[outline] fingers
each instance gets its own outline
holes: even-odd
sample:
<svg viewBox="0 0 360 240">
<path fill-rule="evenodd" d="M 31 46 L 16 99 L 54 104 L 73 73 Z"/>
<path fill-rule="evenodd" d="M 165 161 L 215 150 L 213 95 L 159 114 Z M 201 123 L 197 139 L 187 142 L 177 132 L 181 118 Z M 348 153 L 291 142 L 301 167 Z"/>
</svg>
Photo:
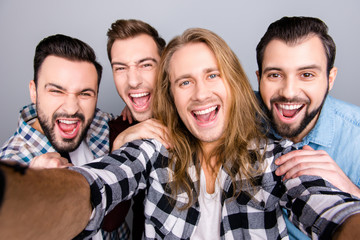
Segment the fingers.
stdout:
<svg viewBox="0 0 360 240">
<path fill-rule="evenodd" d="M 36 168 L 40 169 L 47 168 L 65 168 L 73 165 L 71 164 L 70 164 L 66 158 L 61 157 L 61 155 L 59 153 L 55 152 L 50 152 L 35 157 L 32 159 L 29 165 L 30 168 Z"/>
<path fill-rule="evenodd" d="M 290 173 L 292 173 L 301 171 L 311 167 L 312 166 L 317 166 L 320 168 L 325 168 L 326 165 L 332 169 L 338 168 L 337 165 L 327 153 L 323 151 L 319 151 L 311 150 L 312 148 L 308 147 L 307 150 L 297 150 L 286 154 L 282 156 L 275 160 L 275 164 L 279 166 L 275 172 L 278 176 L 286 174 L 287 177 L 293 176 L 295 175 Z"/>
<path fill-rule="evenodd" d="M 295 150 L 281 156 L 275 160 L 275 164 L 277 165 L 281 165 L 288 161 L 295 159 L 300 159 L 303 157 L 310 157 L 308 156 L 315 157 L 324 157 L 329 155 L 324 151 L 322 150 L 314 150 L 309 146 L 304 146 L 304 148 L 300 150 Z"/>
<path fill-rule="evenodd" d="M 169 135 L 166 127 L 161 124 L 158 120 L 152 119 L 147 120 L 130 127 L 118 135 L 115 140 L 113 144 L 113 150 L 120 148 L 123 144 L 139 139 L 156 139 L 159 141 L 167 148 L 171 147 L 169 140 Z"/>
<path fill-rule="evenodd" d="M 130 109 L 129 109 L 127 105 L 126 105 L 124 109 L 122 111 L 120 115 L 123 117 L 123 121 L 129 120 L 128 121 L 131 125 L 133 121 L 133 120 Z"/>
<path fill-rule="evenodd" d="M 286 171 L 284 171 L 280 169 L 279 172 L 276 172 L 277 175 L 284 175 L 282 180 L 285 180 L 298 177 L 304 175 L 309 175 L 320 176 L 324 178 L 328 179 L 331 175 L 336 174 L 338 169 L 333 167 L 334 166 L 330 163 L 316 162 L 302 162 L 289 169 Z M 277 170 L 282 167 L 281 166 L 277 169 Z"/>
</svg>

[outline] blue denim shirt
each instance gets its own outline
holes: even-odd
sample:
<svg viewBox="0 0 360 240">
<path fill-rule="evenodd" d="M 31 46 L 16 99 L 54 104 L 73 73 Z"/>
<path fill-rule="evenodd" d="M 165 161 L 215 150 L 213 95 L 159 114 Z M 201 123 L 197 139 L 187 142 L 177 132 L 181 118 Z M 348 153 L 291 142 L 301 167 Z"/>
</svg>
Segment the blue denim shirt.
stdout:
<svg viewBox="0 0 360 240">
<path fill-rule="evenodd" d="M 352 181 L 355 184 L 360 188 L 360 111 L 360 107 L 342 101 L 329 96 L 328 96 L 321 111 L 319 118 L 315 126 L 307 136 L 300 142 L 294 145 L 297 149 L 301 149 L 304 145 L 308 145 L 317 150 L 325 150 Z M 287 220 L 288 231 L 291 239 L 309 239 L 293 225 Z M 276 137 L 280 137 L 278 134 Z"/>
</svg>

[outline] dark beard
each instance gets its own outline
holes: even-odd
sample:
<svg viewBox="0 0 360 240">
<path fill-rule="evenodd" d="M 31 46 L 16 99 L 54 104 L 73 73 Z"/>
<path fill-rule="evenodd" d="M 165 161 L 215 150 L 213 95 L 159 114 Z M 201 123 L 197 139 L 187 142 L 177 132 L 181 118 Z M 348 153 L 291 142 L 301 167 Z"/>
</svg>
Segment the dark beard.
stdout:
<svg viewBox="0 0 360 240">
<path fill-rule="evenodd" d="M 54 130 L 55 122 L 58 117 L 73 118 L 79 118 L 83 122 L 86 120 L 83 114 L 78 113 L 71 115 L 56 113 L 53 114 L 51 122 L 49 120 L 44 114 L 39 107 L 38 104 L 36 104 L 38 119 L 45 136 L 47 137 L 51 144 L 57 152 L 71 152 L 77 149 L 85 137 L 93 118 L 89 119 L 86 123 L 85 127 L 82 129 L 80 129 L 80 137 L 76 136 L 75 138 L 71 139 L 62 138 L 61 142 L 57 141 L 55 135 Z"/>
<path fill-rule="evenodd" d="M 266 107 L 267 114 L 271 122 L 272 128 L 276 130 L 277 133 L 283 137 L 291 139 L 296 137 L 300 135 L 308 125 L 317 115 L 321 110 L 324 104 L 328 92 L 327 90 L 320 106 L 309 113 L 306 112 L 304 119 L 301 122 L 299 126 L 295 129 L 291 129 L 289 125 L 285 124 L 282 123 L 278 124 L 274 121 L 274 116 L 272 113 L 274 112 L 273 107 L 269 111 Z M 283 102 L 290 102 L 292 101 L 286 100 L 284 98 Z M 270 105 L 273 106 L 273 104 Z M 278 101 L 280 100 L 275 100 Z"/>
</svg>

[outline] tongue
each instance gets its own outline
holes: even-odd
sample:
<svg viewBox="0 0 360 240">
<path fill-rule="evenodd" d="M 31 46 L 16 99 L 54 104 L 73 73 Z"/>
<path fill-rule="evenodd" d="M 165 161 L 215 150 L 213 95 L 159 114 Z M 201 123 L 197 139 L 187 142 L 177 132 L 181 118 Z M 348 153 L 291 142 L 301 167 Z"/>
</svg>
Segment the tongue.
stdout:
<svg viewBox="0 0 360 240">
<path fill-rule="evenodd" d="M 284 117 L 290 118 L 294 117 L 294 116 L 297 112 L 298 110 L 296 109 L 292 110 L 288 110 L 282 109 L 282 113 Z"/>
<path fill-rule="evenodd" d="M 132 98 L 133 102 L 138 106 L 141 107 L 143 106 L 148 102 L 150 95 L 145 95 L 147 96 L 140 97 L 136 97 Z"/>
<path fill-rule="evenodd" d="M 71 132 L 75 129 L 77 125 L 76 123 L 72 124 L 67 124 L 59 122 L 58 125 L 60 129 L 64 132 Z"/>
<path fill-rule="evenodd" d="M 216 110 L 215 112 L 215 110 L 211 112 L 206 114 L 196 115 L 197 119 L 202 122 L 205 122 L 210 121 L 214 118 Z"/>
</svg>

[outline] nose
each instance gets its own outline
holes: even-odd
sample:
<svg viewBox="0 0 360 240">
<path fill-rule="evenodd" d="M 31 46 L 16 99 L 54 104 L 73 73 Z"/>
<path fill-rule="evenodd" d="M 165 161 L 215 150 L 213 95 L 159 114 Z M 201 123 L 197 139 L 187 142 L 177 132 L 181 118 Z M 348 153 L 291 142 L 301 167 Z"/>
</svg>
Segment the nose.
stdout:
<svg viewBox="0 0 360 240">
<path fill-rule="evenodd" d="M 130 67 L 128 70 L 127 75 L 127 79 L 128 83 L 131 88 L 138 88 L 142 83 L 143 82 L 142 77 L 138 70 L 137 71 L 136 67 Z"/>
<path fill-rule="evenodd" d="M 78 112 L 79 108 L 79 100 L 77 96 L 77 94 L 68 93 L 64 98 L 64 102 L 62 106 L 62 108 L 67 114 L 72 115 Z"/>
<path fill-rule="evenodd" d="M 280 90 L 280 95 L 288 99 L 291 99 L 297 96 L 298 90 L 298 88 L 296 80 L 294 77 L 288 76 L 290 77 L 286 77 L 283 81 L 282 79 L 282 84 Z"/>
<path fill-rule="evenodd" d="M 210 88 L 206 82 L 205 80 L 197 80 L 195 84 L 195 86 L 193 92 L 193 99 L 199 101 L 203 101 L 210 97 L 211 93 L 211 89 Z"/>
</svg>

